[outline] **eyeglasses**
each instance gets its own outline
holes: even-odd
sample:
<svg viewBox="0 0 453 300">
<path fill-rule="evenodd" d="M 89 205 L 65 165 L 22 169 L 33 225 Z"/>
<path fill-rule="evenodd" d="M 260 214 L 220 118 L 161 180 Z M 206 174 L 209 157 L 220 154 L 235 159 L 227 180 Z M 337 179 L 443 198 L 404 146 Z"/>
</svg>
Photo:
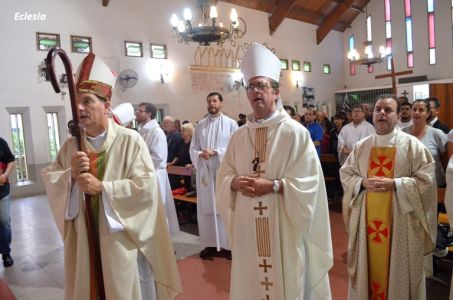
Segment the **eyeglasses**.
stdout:
<svg viewBox="0 0 453 300">
<path fill-rule="evenodd" d="M 138 109 L 134 112 L 139 113 L 146 113 L 146 110 L 142 110 Z"/>
<path fill-rule="evenodd" d="M 255 84 L 250 84 L 246 86 L 245 87 L 245 88 L 247 92 L 251 92 L 256 90 L 257 91 L 263 91 L 268 90 L 266 89 L 273 87 L 270 84 L 262 82 L 259 82 Z"/>
</svg>

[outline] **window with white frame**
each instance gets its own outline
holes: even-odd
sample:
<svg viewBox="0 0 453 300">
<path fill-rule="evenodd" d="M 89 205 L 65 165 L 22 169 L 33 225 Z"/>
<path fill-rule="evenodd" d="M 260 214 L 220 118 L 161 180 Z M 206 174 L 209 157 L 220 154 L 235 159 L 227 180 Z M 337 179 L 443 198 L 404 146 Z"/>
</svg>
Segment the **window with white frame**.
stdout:
<svg viewBox="0 0 453 300">
<path fill-rule="evenodd" d="M 27 164 L 26 151 L 26 146 L 24 136 L 24 132 L 23 115 L 20 113 L 11 113 L 10 116 L 11 125 L 12 143 L 12 150 L 15 157 L 16 163 L 16 176 L 17 182 L 23 182 L 29 180 Z"/>
<path fill-rule="evenodd" d="M 59 124 L 58 119 L 58 113 L 54 112 L 49 112 L 46 114 L 47 116 L 48 136 L 49 138 L 49 148 L 51 161 L 54 161 L 60 148 L 60 137 L 58 125 Z"/>
</svg>

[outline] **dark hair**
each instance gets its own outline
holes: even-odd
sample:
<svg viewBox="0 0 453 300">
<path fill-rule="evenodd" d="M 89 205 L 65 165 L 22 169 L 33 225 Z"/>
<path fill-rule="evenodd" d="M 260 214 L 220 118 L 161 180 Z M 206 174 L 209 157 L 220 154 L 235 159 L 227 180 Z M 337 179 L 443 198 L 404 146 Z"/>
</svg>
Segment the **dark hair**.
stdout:
<svg viewBox="0 0 453 300">
<path fill-rule="evenodd" d="M 390 99 L 394 100 L 397 105 L 397 113 L 400 113 L 401 109 L 401 104 L 398 100 L 397 96 L 393 94 L 383 94 L 378 96 L 375 102 L 375 104 L 380 100 L 386 99 Z"/>
<path fill-rule="evenodd" d="M 427 97 L 429 98 L 424 99 L 428 101 L 428 105 L 430 102 L 434 102 L 435 106 L 436 109 L 440 108 L 440 103 L 439 99 L 438 99 L 435 97 Z"/>
<path fill-rule="evenodd" d="M 294 107 L 286 105 L 283 106 L 283 107 L 285 111 L 290 111 L 290 116 L 294 117 L 296 113 Z"/>
<path fill-rule="evenodd" d="M 412 105 L 415 105 L 415 103 L 419 102 L 424 104 L 426 108 L 428 115 L 428 119 L 429 117 L 431 112 L 430 109 L 430 100 L 428 100 L 429 98 L 425 99 L 416 99 L 413 103 Z"/>
<path fill-rule="evenodd" d="M 344 121 L 346 119 L 346 115 L 345 117 L 344 113 L 337 113 L 334 115 L 334 119 L 340 119 Z"/>
<path fill-rule="evenodd" d="M 401 107 L 406 106 L 412 107 L 412 104 L 410 102 L 406 101 L 402 103 L 401 102 Z"/>
<path fill-rule="evenodd" d="M 155 118 L 157 114 L 157 109 L 155 105 L 151 103 L 147 102 L 143 102 L 139 104 L 139 106 L 143 106 L 146 112 L 151 114 L 151 119 L 155 119 Z"/>
<path fill-rule="evenodd" d="M 239 113 L 239 118 L 246 118 L 246 115 L 242 113 Z"/>
<path fill-rule="evenodd" d="M 208 98 L 212 96 L 218 96 L 218 98 L 222 103 L 223 99 L 223 96 L 218 92 L 212 92 L 208 94 L 207 97 Z"/>
<path fill-rule="evenodd" d="M 353 106 L 353 110 L 357 108 L 361 109 L 362 112 L 365 112 L 364 106 L 361 104 L 356 104 Z"/>
</svg>

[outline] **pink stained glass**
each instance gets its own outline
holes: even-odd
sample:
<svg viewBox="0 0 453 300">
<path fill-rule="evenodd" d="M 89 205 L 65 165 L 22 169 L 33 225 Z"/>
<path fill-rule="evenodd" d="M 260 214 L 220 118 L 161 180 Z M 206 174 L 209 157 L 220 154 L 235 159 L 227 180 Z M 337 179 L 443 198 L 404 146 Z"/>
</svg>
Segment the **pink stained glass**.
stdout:
<svg viewBox="0 0 453 300">
<path fill-rule="evenodd" d="M 391 39 L 387 39 L 386 42 L 386 47 L 390 49 L 393 54 L 392 45 L 392 39 L 390 38 Z"/>
<path fill-rule="evenodd" d="M 385 17 L 385 21 L 390 21 L 391 19 L 390 1 L 391 0 L 384 0 Z"/>
<path fill-rule="evenodd" d="M 410 51 L 407 55 L 407 60 L 408 68 L 413 68 L 414 66 L 413 53 L 411 52 Z"/>
<path fill-rule="evenodd" d="M 356 65 L 352 63 L 350 63 L 350 75 L 352 76 L 356 75 Z"/>
<path fill-rule="evenodd" d="M 435 42 L 435 22 L 434 13 L 429 13 L 428 16 L 428 26 L 429 44 L 429 48 L 434 48 L 436 47 Z"/>
<path fill-rule="evenodd" d="M 405 17 L 410 17 L 411 15 L 411 0 L 405 0 Z"/>
<path fill-rule="evenodd" d="M 368 73 L 373 73 L 374 71 L 373 65 L 370 65 L 366 68 L 368 69 Z"/>
</svg>

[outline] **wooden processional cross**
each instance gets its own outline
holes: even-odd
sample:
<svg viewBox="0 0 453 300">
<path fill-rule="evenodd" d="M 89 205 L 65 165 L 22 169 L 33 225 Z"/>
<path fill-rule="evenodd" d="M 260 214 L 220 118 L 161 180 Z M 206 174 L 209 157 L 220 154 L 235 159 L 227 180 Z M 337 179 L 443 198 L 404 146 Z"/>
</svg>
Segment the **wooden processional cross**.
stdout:
<svg viewBox="0 0 453 300">
<path fill-rule="evenodd" d="M 399 72 L 395 72 L 394 61 L 392 56 L 391 61 L 391 72 L 388 74 L 379 75 L 375 76 L 375 79 L 379 79 L 391 77 L 392 79 L 392 93 L 395 95 L 397 95 L 396 83 L 396 77 L 399 76 L 403 75 L 412 74 L 413 72 L 413 70 L 408 70 Z"/>
</svg>

